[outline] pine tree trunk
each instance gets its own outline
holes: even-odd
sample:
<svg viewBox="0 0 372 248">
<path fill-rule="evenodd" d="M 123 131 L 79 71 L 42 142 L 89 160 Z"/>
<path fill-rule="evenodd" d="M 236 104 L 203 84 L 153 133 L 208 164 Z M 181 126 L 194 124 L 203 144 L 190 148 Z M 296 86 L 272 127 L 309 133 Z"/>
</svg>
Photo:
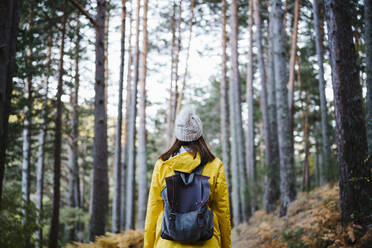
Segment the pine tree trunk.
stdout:
<svg viewBox="0 0 372 248">
<path fill-rule="evenodd" d="M 104 63 L 105 73 L 104 78 L 105 82 L 105 110 L 107 114 L 108 96 L 109 75 L 108 64 L 108 55 L 109 33 L 110 12 L 110 0 L 106 0 L 106 9 L 104 25 L 105 25 L 105 41 L 104 39 L 105 45 L 105 54 Z"/>
<path fill-rule="evenodd" d="M 275 210 L 276 206 L 276 201 L 280 198 L 279 181 L 279 157 L 278 142 L 277 119 L 275 88 L 275 79 L 274 56 L 274 40 L 275 38 L 273 34 L 273 15 L 272 10 L 269 14 L 269 19 L 268 35 L 269 39 L 268 58 L 268 71 L 267 75 L 268 79 L 268 103 L 269 121 L 270 129 L 271 159 L 270 167 L 268 167 L 267 173 L 265 177 L 265 183 L 263 204 L 265 209 L 266 213 L 270 213 Z"/>
<path fill-rule="evenodd" d="M 349 1 L 325 0 L 325 9 L 328 28 L 328 35 L 332 73 L 336 126 L 336 137 L 338 153 L 337 157 L 339 170 L 340 205 L 341 211 L 341 221 L 343 226 L 352 221 L 357 223 L 369 225 L 372 223 L 372 211 L 371 204 L 372 184 L 366 179 L 371 179 L 372 159 L 366 160 L 368 151 L 365 124 L 365 117 L 363 111 L 363 106 L 362 89 L 359 83 L 359 72 L 356 61 L 356 53 L 353 41 L 351 22 L 352 22 L 351 11 L 352 7 Z"/>
<path fill-rule="evenodd" d="M 290 120 L 291 130 L 293 134 L 294 124 L 294 95 L 295 73 L 295 68 L 297 56 L 297 44 L 298 30 L 298 26 L 300 11 L 300 0 L 295 0 L 293 28 L 291 40 L 290 56 L 289 71 L 289 83 L 288 100 L 289 108 Z M 292 138 L 293 140 L 293 136 L 292 134 Z"/>
<path fill-rule="evenodd" d="M 44 170 L 45 152 L 45 143 L 47 134 L 48 116 L 48 99 L 49 83 L 49 79 L 51 68 L 51 59 L 52 41 L 53 43 L 52 34 L 48 38 L 48 47 L 46 57 L 46 66 L 45 77 L 44 92 L 43 101 L 42 118 L 43 118 L 42 122 L 39 136 L 38 151 L 37 170 L 36 187 L 36 194 L 37 200 L 36 198 L 37 218 L 38 223 L 41 227 L 41 223 L 43 212 L 43 203 L 42 205 L 43 197 Z M 42 247 L 43 240 L 42 231 L 42 227 L 36 231 L 36 240 L 35 247 L 40 248 Z"/>
<path fill-rule="evenodd" d="M 177 40 L 176 44 L 175 65 L 174 74 L 175 82 L 175 87 L 173 96 L 172 111 L 172 139 L 170 140 L 174 140 L 175 135 L 174 134 L 174 129 L 175 121 L 177 110 L 179 94 L 178 85 L 180 76 L 179 75 L 179 61 L 181 46 L 181 33 L 182 13 L 182 0 L 179 0 L 178 9 L 177 30 Z"/>
<path fill-rule="evenodd" d="M 175 52 L 176 36 L 175 31 L 176 33 L 176 5 L 175 0 L 173 0 L 173 10 L 171 24 L 172 39 L 171 40 L 171 74 L 170 87 L 169 106 L 167 124 L 167 128 L 168 144 L 166 145 L 170 146 L 173 140 L 173 134 L 174 126 L 173 119 L 174 121 L 173 111 L 174 106 L 173 108 L 174 101 L 173 103 L 174 95 L 177 93 L 173 91 L 173 83 L 175 80 Z"/>
<path fill-rule="evenodd" d="M 64 56 L 64 52 L 67 16 L 66 11 L 66 2 L 65 0 L 63 14 L 62 25 L 61 44 L 60 48 L 59 71 L 56 101 L 55 127 L 54 134 L 54 149 L 53 188 L 53 202 L 51 224 L 49 236 L 49 248 L 57 248 L 58 244 L 59 220 L 60 196 L 61 163 L 62 141 L 62 115 L 63 107 L 61 98 L 63 93 Z"/>
<path fill-rule="evenodd" d="M 22 224 L 27 226 L 29 217 L 28 204 L 30 203 L 31 169 L 31 137 L 32 115 L 33 98 L 32 93 L 32 79 L 33 81 L 32 72 L 32 48 L 29 44 L 26 48 L 26 66 L 29 71 L 26 76 L 25 83 L 24 98 L 25 96 L 26 103 L 23 109 L 24 116 L 23 127 L 23 134 L 22 157 L 22 196 L 24 204 L 22 211 L 23 213 Z M 33 22 L 33 11 L 29 9 L 28 18 L 28 23 L 26 29 L 27 35 L 30 36 L 32 22 Z M 26 235 L 25 240 L 25 246 L 26 248 L 30 247 L 30 237 Z"/>
<path fill-rule="evenodd" d="M 89 240 L 93 241 L 96 236 L 105 234 L 106 215 L 108 208 L 108 180 L 107 157 L 107 119 L 105 107 L 105 69 L 104 65 L 105 57 L 105 24 L 106 4 L 105 0 L 97 0 L 97 15 L 96 20 L 97 24 L 96 29 L 96 76 L 95 89 L 94 130 L 93 179 L 91 205 L 92 203 L 92 208 L 89 231 Z"/>
<path fill-rule="evenodd" d="M 7 147 L 8 125 L 8 119 L 10 108 L 10 104 L 12 93 L 12 81 L 13 75 L 16 69 L 15 58 L 16 44 L 16 40 L 18 29 L 19 16 L 18 9 L 18 1 L 16 0 L 12 1 L 6 0 L 3 3 L 5 8 L 0 8 L 0 32 L 1 34 L 0 43 L 4 45 L 0 48 L 0 210 L 1 208 L 2 190 L 5 166 L 5 152 Z"/>
<path fill-rule="evenodd" d="M 190 54 L 190 47 L 191 43 L 192 31 L 194 15 L 195 0 L 192 0 L 191 5 L 191 14 L 189 26 L 189 33 L 187 50 L 186 61 L 185 69 L 183 77 L 181 89 L 179 95 L 177 102 L 176 115 L 177 115 L 181 108 L 183 99 L 184 97 L 184 93 L 186 82 L 187 75 L 188 71 L 188 67 Z"/>
<path fill-rule="evenodd" d="M 262 116 L 264 132 L 265 154 L 265 162 L 266 166 L 271 168 L 274 165 L 270 164 L 273 163 L 272 156 L 271 144 L 270 139 L 271 135 L 270 130 L 270 123 L 268 107 L 267 93 L 266 84 L 267 84 L 264 57 L 264 50 L 262 44 L 261 23 L 260 10 L 260 6 L 258 0 L 254 0 L 254 15 L 256 27 L 256 40 L 258 51 L 258 55 L 257 53 L 258 58 L 260 75 L 261 87 L 261 104 Z M 256 193 L 253 194 L 256 195 Z"/>
<path fill-rule="evenodd" d="M 310 139 L 309 141 L 310 135 L 309 114 L 309 89 L 307 89 L 305 98 L 306 102 L 306 106 L 304 112 L 304 148 L 305 152 L 304 167 L 303 177 L 302 190 L 305 191 L 309 191 L 310 189 L 310 170 L 309 166 L 310 144 Z"/>
<path fill-rule="evenodd" d="M 287 87 L 288 79 L 287 75 L 288 71 L 286 66 L 287 64 L 285 42 L 285 37 L 283 27 L 283 12 L 280 0 L 271 0 L 271 9 L 273 16 L 273 27 L 274 47 L 275 82 L 275 87 L 277 115 L 279 149 L 280 163 L 280 187 L 281 197 L 280 216 L 286 215 L 288 205 L 295 199 L 296 195 L 295 183 L 294 158 L 291 134 L 289 114 L 288 103 L 288 94 Z"/>
<path fill-rule="evenodd" d="M 367 116 L 366 114 L 367 126 L 366 124 L 367 130 L 367 138 L 369 155 L 372 155 L 372 2 L 368 0 L 364 0 L 365 4 L 364 8 L 365 12 L 365 38 L 366 60 L 366 73 L 367 77 L 366 82 L 367 87 L 366 100 L 366 110 Z"/>
<path fill-rule="evenodd" d="M 233 0 L 231 3 L 231 19 L 230 23 L 231 27 L 231 38 L 230 42 L 231 50 L 231 64 L 232 68 L 231 73 L 230 94 L 231 114 L 232 118 L 231 125 L 232 123 L 231 133 L 233 137 L 232 140 L 232 163 L 233 177 L 232 181 L 237 181 L 237 186 L 233 186 L 233 190 L 232 194 L 241 199 L 236 202 L 242 206 L 240 207 L 234 206 L 238 210 L 233 210 L 233 215 L 234 225 L 241 223 L 246 221 L 246 191 L 246 181 L 244 147 L 243 132 L 242 128 L 241 105 L 240 74 L 239 75 L 238 61 L 238 14 L 237 16 L 238 5 L 237 1 Z M 241 212 L 237 215 L 235 211 Z M 233 203 L 236 199 L 232 199 Z"/>
<path fill-rule="evenodd" d="M 148 0 L 144 0 L 143 9 L 143 16 L 142 20 L 143 30 L 143 41 L 141 57 L 141 69 L 140 88 L 139 111 L 140 122 L 139 125 L 139 132 L 138 165 L 139 184 L 138 187 L 138 211 L 137 228 L 142 229 L 144 228 L 146 214 L 147 198 L 147 168 L 146 164 L 147 160 L 146 151 L 146 83 L 147 63 L 148 41 L 147 21 L 148 5 Z"/>
<path fill-rule="evenodd" d="M 323 163 L 319 166 L 320 184 L 321 185 L 328 181 L 329 176 L 327 172 L 329 171 L 330 163 L 330 154 L 331 154 L 329 141 L 328 134 L 328 128 L 327 105 L 325 91 L 324 71 L 323 62 L 323 50 L 321 30 L 320 28 L 319 13 L 318 0 L 313 0 L 314 25 L 315 29 L 316 47 L 317 57 L 319 69 L 318 74 L 319 87 L 320 99 L 321 121 L 322 139 L 322 151 Z"/>
<path fill-rule="evenodd" d="M 229 116 L 228 111 L 228 105 L 227 100 L 228 102 L 227 81 L 227 58 L 226 49 L 227 45 L 226 22 L 227 19 L 226 16 L 227 5 L 226 0 L 222 0 L 222 73 L 220 91 L 221 98 L 220 105 L 221 136 L 222 154 L 222 160 L 224 165 L 225 173 L 227 179 L 228 189 L 229 194 L 231 194 L 231 183 L 230 179 L 231 179 L 230 160 L 229 153 L 230 155 L 229 138 L 229 124 L 228 120 Z"/>
<path fill-rule="evenodd" d="M 124 68 L 125 48 L 125 41 L 126 7 L 126 0 L 122 0 L 121 25 L 121 46 L 120 53 L 121 51 L 120 62 L 119 90 L 118 103 L 118 111 L 116 127 L 115 145 L 114 164 L 114 191 L 112 207 L 112 233 L 120 233 L 120 222 L 121 196 L 122 196 L 121 192 L 122 186 L 121 187 L 122 171 L 122 122 L 123 95 Z"/>
<path fill-rule="evenodd" d="M 128 41 L 129 39 L 128 50 L 128 62 L 127 73 L 126 96 L 124 131 L 123 144 L 122 152 L 123 156 L 122 161 L 122 170 L 121 193 L 121 199 L 120 220 L 120 226 L 121 230 L 125 230 L 126 210 L 126 188 L 127 174 L 128 142 L 128 133 L 129 113 L 129 109 L 131 98 L 131 91 L 132 69 L 133 60 L 132 51 L 132 28 L 133 20 L 132 16 L 133 10 L 133 5 L 131 0 L 131 11 L 128 11 L 129 17 L 129 34 Z"/>
<path fill-rule="evenodd" d="M 141 0 L 137 0 L 136 32 L 135 52 L 134 61 L 134 76 L 133 80 L 130 105 L 129 112 L 128 137 L 128 154 L 127 161 L 128 165 L 127 170 L 126 209 L 126 229 L 134 229 L 135 208 L 134 210 L 135 196 L 136 191 L 135 186 L 135 150 L 136 128 L 136 117 L 137 89 L 139 74 L 139 38 L 140 16 Z"/>
<path fill-rule="evenodd" d="M 78 119 L 79 111 L 79 105 L 78 101 L 79 93 L 79 83 L 80 85 L 79 76 L 80 76 L 79 69 L 80 47 L 80 42 L 81 38 L 80 34 L 80 14 L 77 17 L 77 25 L 76 32 L 77 34 L 75 46 L 75 73 L 74 84 L 71 88 L 70 99 L 70 103 L 72 107 L 70 114 L 70 130 L 69 141 L 68 156 L 69 172 L 68 190 L 67 205 L 73 208 L 80 207 L 80 198 L 79 179 L 78 150 L 79 128 L 79 117 Z M 76 241 L 77 227 L 78 223 L 72 223 L 73 227 L 69 230 L 68 237 L 69 241 Z"/>
</svg>

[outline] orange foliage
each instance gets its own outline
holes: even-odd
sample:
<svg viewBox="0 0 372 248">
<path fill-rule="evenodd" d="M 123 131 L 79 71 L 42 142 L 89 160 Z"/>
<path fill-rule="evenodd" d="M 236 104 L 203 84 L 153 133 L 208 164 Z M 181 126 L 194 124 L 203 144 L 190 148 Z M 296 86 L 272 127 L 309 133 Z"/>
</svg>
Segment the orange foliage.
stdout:
<svg viewBox="0 0 372 248">
<path fill-rule="evenodd" d="M 269 248 L 278 247 L 282 248 L 303 247 L 329 247 L 333 248 L 354 247 L 372 247 L 372 230 L 362 232 L 362 227 L 351 223 L 345 228 L 341 227 L 339 201 L 339 190 L 337 185 L 327 185 L 316 189 L 311 192 L 299 194 L 296 201 L 292 202 L 288 209 L 287 216 L 279 218 L 279 207 L 275 210 L 273 214 L 267 214 L 262 210 L 258 211 L 252 216 L 247 224 L 240 225 L 233 229 L 232 234 L 232 245 L 237 248 L 256 247 Z"/>
</svg>

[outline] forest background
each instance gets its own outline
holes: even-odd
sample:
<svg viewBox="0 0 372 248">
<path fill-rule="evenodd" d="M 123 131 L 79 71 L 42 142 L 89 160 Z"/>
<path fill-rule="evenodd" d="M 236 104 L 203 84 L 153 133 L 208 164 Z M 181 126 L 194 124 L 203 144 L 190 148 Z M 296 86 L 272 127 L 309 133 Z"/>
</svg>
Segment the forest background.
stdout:
<svg viewBox="0 0 372 248">
<path fill-rule="evenodd" d="M 363 181 L 370 180 L 370 159 L 372 140 L 371 72 L 372 64 L 371 4 L 367 1 L 309 1 L 305 0 L 237 1 L 198 0 L 186 1 L 145 0 L 51 1 L 8 1 L 1 5 L 4 40 L 12 44 L 16 69 L 4 70 L 13 73 L 11 98 L 5 95 L 7 84 L 2 84 L 2 113 L 9 121 L 9 129 L 1 129 L 1 185 L 0 244 L 5 247 L 58 247 L 74 241 L 86 242 L 108 232 L 116 233 L 130 229 L 143 229 L 148 189 L 155 160 L 172 143 L 175 117 L 182 105 L 193 104 L 203 123 L 203 134 L 215 154 L 224 161 L 230 191 L 233 226 L 245 223 L 259 208 L 270 214 L 279 205 L 279 216 L 285 216 L 289 205 L 300 191 L 309 191 L 319 186 L 339 180 L 342 224 L 353 222 L 369 227 L 369 212 L 371 186 Z M 6 101 L 11 99 L 10 108 L 6 108 Z M 348 10 L 337 15 L 339 8 Z M 337 54 L 337 50 L 345 51 L 344 55 Z M 343 39 L 346 46 L 339 45 Z"/>
</svg>

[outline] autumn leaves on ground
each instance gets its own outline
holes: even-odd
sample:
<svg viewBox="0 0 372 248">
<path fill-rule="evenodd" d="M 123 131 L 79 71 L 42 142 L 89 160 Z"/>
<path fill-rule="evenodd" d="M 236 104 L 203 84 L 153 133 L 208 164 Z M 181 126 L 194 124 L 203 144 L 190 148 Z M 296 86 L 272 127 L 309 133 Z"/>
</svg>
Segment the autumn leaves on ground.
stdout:
<svg viewBox="0 0 372 248">
<path fill-rule="evenodd" d="M 232 231 L 232 248 L 252 248 L 260 247 L 264 248 L 281 247 L 295 248 L 296 247 L 335 247 L 333 248 L 351 247 L 368 248 L 372 242 L 372 229 L 367 232 L 363 232 L 361 227 L 357 225 L 351 224 L 344 228 L 341 226 L 339 205 L 339 190 L 337 184 L 332 184 L 317 188 L 308 193 L 304 192 L 299 194 L 298 199 L 292 203 L 288 209 L 287 216 L 283 218 L 278 217 L 279 212 L 279 208 L 272 214 L 267 214 L 262 210 L 257 211 L 250 219 L 248 223 L 237 226 Z M 135 231 L 131 230 L 118 234 L 110 234 L 98 237 L 96 242 L 87 244 L 75 243 L 68 245 L 67 248 L 126 248 L 131 245 L 136 248 L 143 247 L 143 233 L 140 229 Z"/>
</svg>

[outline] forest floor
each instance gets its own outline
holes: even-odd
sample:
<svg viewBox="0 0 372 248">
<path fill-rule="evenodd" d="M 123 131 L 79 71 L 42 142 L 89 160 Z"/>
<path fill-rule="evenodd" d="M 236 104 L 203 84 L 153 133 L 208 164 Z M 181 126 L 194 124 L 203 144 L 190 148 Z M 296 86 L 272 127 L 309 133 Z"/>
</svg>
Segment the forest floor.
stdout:
<svg viewBox="0 0 372 248">
<path fill-rule="evenodd" d="M 288 209 L 287 216 L 282 218 L 278 218 L 279 207 L 271 214 L 265 214 L 263 210 L 259 210 L 252 216 L 247 224 L 243 224 L 236 227 L 232 230 L 232 248 L 271 248 L 275 247 L 284 248 L 302 248 L 309 247 L 320 248 L 325 247 L 340 248 L 347 247 L 368 248 L 372 248 L 372 230 L 362 233 L 360 226 L 351 224 L 344 228 L 341 225 L 340 219 L 339 198 L 339 190 L 337 185 L 333 184 L 317 188 L 308 193 L 302 192 L 298 194 L 297 200 L 292 203 Z M 98 237 L 96 243 L 84 244 L 75 243 L 67 246 L 67 248 L 123 248 L 132 247 L 139 248 L 143 246 L 143 232 L 139 230 L 131 230 L 120 234 L 109 234 L 105 236 Z"/>
</svg>

